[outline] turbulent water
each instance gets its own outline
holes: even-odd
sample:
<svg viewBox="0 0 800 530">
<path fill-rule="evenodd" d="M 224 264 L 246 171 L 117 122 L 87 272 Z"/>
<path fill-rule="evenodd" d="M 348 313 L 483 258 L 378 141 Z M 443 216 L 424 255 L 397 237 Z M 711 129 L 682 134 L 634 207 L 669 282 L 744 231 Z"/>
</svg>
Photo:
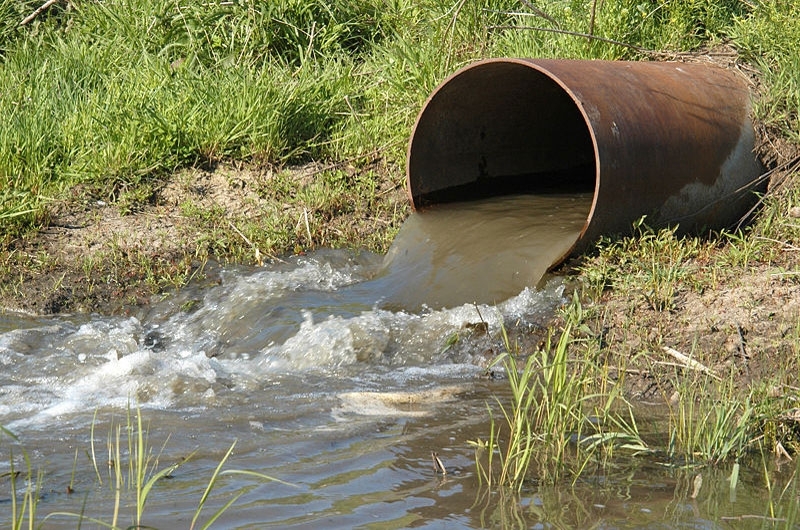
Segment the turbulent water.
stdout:
<svg viewBox="0 0 800 530">
<path fill-rule="evenodd" d="M 387 256 L 383 266 L 380 290 L 388 301 L 400 307 L 413 310 L 423 305 L 436 308 L 457 306 L 468 302 L 499 303 L 519 293 L 526 287 L 535 287 L 549 267 L 569 250 L 576 240 L 587 218 L 592 198 L 591 194 L 569 195 L 552 194 L 539 196 L 524 195 L 442 206 L 409 218 L 402 228 Z"/>
<path fill-rule="evenodd" d="M 224 476 L 211 495 L 207 517 L 237 494 L 243 494 L 220 522 L 221 527 L 334 528 L 470 528 L 506 525 L 496 518 L 515 517 L 516 509 L 527 511 L 521 521 L 549 520 L 536 509 L 551 501 L 543 492 L 529 498 L 530 507 L 506 507 L 478 487 L 469 440 L 487 436 L 487 406 L 504 387 L 487 376 L 487 364 L 502 350 L 500 328 L 535 326 L 564 301 L 559 279 L 539 282 L 547 267 L 574 242 L 588 210 L 588 197 L 547 197 L 506 199 L 439 209 L 410 218 L 387 256 L 327 250 L 261 268 L 233 268 L 222 271 L 219 285 L 190 288 L 127 317 L 68 315 L 42 318 L 0 314 L 0 423 L 7 431 L 0 431 L 0 527 L 10 523 L 10 468 L 25 469 L 24 450 L 34 470 L 43 470 L 39 507 L 40 518 L 53 511 L 82 512 L 109 523 L 116 500 L 109 469 L 101 463 L 116 459 L 107 451 L 121 435 L 122 459 L 127 455 L 126 429 L 132 409 L 140 408 L 159 469 L 191 455 L 187 463 L 157 485 L 145 511 L 147 525 L 164 528 L 187 527 L 213 471 L 235 440 L 237 448 L 226 466 L 271 475 L 291 485 L 238 476 Z M 591 495 L 572 497 L 570 503 L 589 503 L 576 513 L 606 513 L 620 503 L 603 488 L 587 485 Z M 648 470 L 631 469 L 623 475 L 660 503 L 673 498 L 661 490 L 680 479 L 667 477 L 648 484 Z M 46 527 L 76 528 L 76 519 L 62 516 L 47 519 Z M 123 493 L 121 522 L 131 524 L 132 492 Z M 436 451 L 450 472 L 445 476 L 433 472 L 431 452 Z M 649 522 L 645 505 L 633 516 Z M 608 521 L 632 521 L 630 514 L 611 517 Z"/>
<path fill-rule="evenodd" d="M 184 312 L 173 301 L 139 317 L 62 317 L 41 319 L 7 316 L 0 318 L 0 417 L 3 425 L 15 432 L 86 422 L 85 410 L 100 407 L 126 407 L 131 400 L 146 408 L 192 411 L 246 405 L 257 399 L 262 403 L 305 400 L 314 379 L 324 380 L 325 388 L 336 392 L 368 384 L 405 386 L 408 378 L 423 378 L 430 373 L 474 375 L 481 370 L 472 351 L 446 347 L 447 339 L 467 324 L 487 323 L 493 334 L 505 319 L 535 319 L 548 313 L 559 299 L 557 287 L 540 292 L 528 290 L 497 306 L 464 306 L 419 314 L 373 308 L 336 295 L 335 290 L 356 282 L 367 269 L 362 258 L 341 253 L 325 253 L 295 260 L 283 270 L 226 271 L 221 285 L 200 293 L 199 303 L 188 299 L 183 305 L 200 304 L 194 311 Z"/>
<path fill-rule="evenodd" d="M 63 317 L 36 319 L 0 315 L 0 422 L 12 431 L 50 427 L 54 421 L 61 425 L 85 422 L 84 411 L 100 407 L 124 407 L 132 401 L 145 408 L 198 410 L 235 407 L 257 395 L 262 400 L 292 401 L 307 394 L 307 378 L 320 377 L 334 390 L 343 391 L 372 379 L 387 380 L 374 384 L 405 387 L 407 374 L 458 373 L 468 376 L 481 371 L 473 348 L 446 347 L 446 341 L 465 325 L 486 323 L 494 334 L 505 319 L 531 321 L 546 315 L 559 300 L 556 287 L 539 292 L 533 289 L 553 260 L 572 244 L 585 219 L 589 197 L 513 197 L 439 209 L 409 219 L 387 256 L 326 251 L 261 269 L 223 271 L 221 285 L 201 290 L 189 290 L 134 317 Z"/>
</svg>

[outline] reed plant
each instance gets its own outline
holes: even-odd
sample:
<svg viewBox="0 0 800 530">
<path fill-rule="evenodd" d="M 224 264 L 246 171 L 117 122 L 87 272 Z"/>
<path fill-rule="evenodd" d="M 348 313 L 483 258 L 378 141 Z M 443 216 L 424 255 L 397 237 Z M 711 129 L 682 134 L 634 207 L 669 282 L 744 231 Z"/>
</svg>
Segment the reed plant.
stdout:
<svg viewBox="0 0 800 530">
<path fill-rule="evenodd" d="M 573 336 L 574 327 L 580 326 L 580 321 L 568 321 L 557 335 L 549 335 L 543 346 L 525 357 L 504 337 L 507 351 L 496 359 L 495 363 L 502 365 L 508 381 L 509 401 L 497 400 L 502 419 L 491 417 L 488 438 L 471 442 L 476 450 L 476 463 L 481 481 L 490 487 L 494 485 L 518 491 L 531 479 L 539 483 L 554 483 L 566 478 L 575 481 L 590 462 L 609 455 L 616 447 L 632 453 L 649 451 L 640 435 L 629 405 L 617 391 L 599 391 L 610 388 L 607 372 L 598 371 L 589 354 L 580 359 L 571 356 L 576 340 Z M 575 297 L 565 315 L 581 315 L 579 300 Z M 591 348 L 582 351 L 592 352 Z"/>
<path fill-rule="evenodd" d="M 12 440 L 9 444 L 9 470 L 6 475 L 0 478 L 7 478 L 10 486 L 10 499 L 11 509 L 10 518 L 12 530 L 21 530 L 25 528 L 34 529 L 37 516 L 38 501 L 44 473 L 40 470 L 34 473 L 31 461 L 26 451 L 21 451 L 24 463 L 24 469 L 18 469 L 14 455 L 13 444 L 17 444 L 20 440 L 10 431 L 0 424 L 0 443 L 5 436 Z M 24 485 L 21 495 L 19 493 L 21 481 Z"/>
<path fill-rule="evenodd" d="M 784 463 L 789 466 L 791 471 L 788 480 L 779 476 L 780 469 L 775 469 L 774 456 L 770 451 L 766 451 L 762 443 L 759 447 L 760 453 L 761 472 L 763 479 L 763 485 L 766 496 L 765 511 L 763 515 L 763 519 L 772 523 L 771 528 L 788 529 L 796 528 L 800 519 L 800 481 L 800 462 Z"/>
<path fill-rule="evenodd" d="M 678 390 L 679 398 L 669 403 L 669 439 L 667 453 L 676 465 L 684 466 L 693 466 L 718 465 L 724 462 L 741 459 L 752 449 L 752 445 L 759 437 L 756 407 L 749 396 L 741 400 L 731 388 L 709 379 L 701 380 L 685 380 Z"/>
<path fill-rule="evenodd" d="M 575 392 L 581 385 L 572 385 L 566 377 L 566 345 L 569 340 L 570 329 L 564 329 L 555 351 L 545 347 L 536 354 L 528 356 L 521 370 L 518 365 L 518 358 L 511 353 L 507 342 L 507 352 L 496 359 L 495 364 L 501 364 L 507 376 L 510 393 L 510 403 L 498 402 L 504 421 L 498 425 L 492 417 L 488 441 L 474 443 L 480 454 L 486 453 L 488 459 L 485 468 L 478 459 L 480 474 L 490 487 L 493 482 L 519 490 L 528 476 L 529 468 L 536 463 L 553 462 L 553 479 L 559 475 L 561 466 L 565 461 L 568 444 L 574 430 L 580 430 L 583 426 L 575 412 L 581 401 Z M 499 449 L 499 472 L 496 479 L 492 466 L 495 449 Z"/>
<path fill-rule="evenodd" d="M 159 459 L 149 442 L 149 430 L 144 424 L 141 410 L 137 407 L 135 413 L 128 407 L 126 414 L 125 424 L 111 425 L 106 444 L 108 468 L 108 485 L 113 493 L 114 500 L 111 507 L 112 513 L 109 521 L 79 513 L 55 511 L 44 517 L 44 521 L 58 517 L 76 518 L 79 522 L 88 521 L 107 528 L 119 528 L 120 519 L 125 516 L 121 513 L 124 505 L 123 499 L 132 494 L 133 512 L 130 517 L 133 527 L 140 528 L 145 526 L 145 507 L 151 492 L 159 481 L 169 476 L 192 456 L 160 469 Z M 95 448 L 94 427 L 93 421 L 91 432 L 89 455 L 99 484 L 104 484 Z"/>
<path fill-rule="evenodd" d="M 75 519 L 79 527 L 86 522 L 114 530 L 125 528 L 147 528 L 147 502 L 162 481 L 171 476 L 182 466 L 191 460 L 193 453 L 176 462 L 165 466 L 160 465 L 159 460 L 167 441 L 157 454 L 149 440 L 149 429 L 138 406 L 135 410 L 128 409 L 124 423 L 111 425 L 106 442 L 108 466 L 99 466 L 95 443 L 95 432 L 96 413 L 90 435 L 90 446 L 87 451 L 99 486 L 107 485 L 114 497 L 110 506 L 100 507 L 110 509 L 108 520 L 97 514 L 95 505 L 92 514 L 87 514 L 83 509 L 79 512 L 57 511 L 41 514 L 39 508 L 39 495 L 44 485 L 44 470 L 35 471 L 26 452 L 22 451 L 26 469 L 17 469 L 13 449 L 9 454 L 11 464 L 9 474 L 12 530 L 44 527 L 53 519 Z M 264 482 L 277 482 L 290 488 L 294 485 L 254 470 L 223 469 L 232 455 L 236 445 L 235 440 L 215 468 L 198 502 L 190 524 L 191 529 L 206 530 L 218 521 L 251 487 L 246 485 L 238 489 L 233 496 L 206 517 L 205 513 L 211 494 L 221 477 L 232 476 Z M 0 442 L 5 435 L 16 444 L 20 443 L 16 436 L 5 428 L 0 427 Z M 99 472 L 101 467 L 108 467 L 107 474 Z M 68 490 L 73 493 L 72 485 L 75 470 Z M 130 522 L 124 522 L 128 517 Z"/>
</svg>

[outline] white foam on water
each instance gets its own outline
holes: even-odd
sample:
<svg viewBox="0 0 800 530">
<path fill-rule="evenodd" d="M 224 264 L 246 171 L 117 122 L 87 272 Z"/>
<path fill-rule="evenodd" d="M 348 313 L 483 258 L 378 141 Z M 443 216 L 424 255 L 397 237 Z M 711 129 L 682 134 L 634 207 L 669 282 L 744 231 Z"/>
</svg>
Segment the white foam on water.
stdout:
<svg viewBox="0 0 800 530">
<path fill-rule="evenodd" d="M 381 315 L 381 310 L 350 318 L 329 316 L 320 322 L 315 322 L 311 312 L 304 312 L 304 319 L 298 331 L 283 344 L 269 347 L 262 351 L 262 358 L 259 365 L 268 371 L 274 370 L 287 371 L 318 368 L 329 369 L 351 364 L 359 361 L 374 360 L 381 357 L 389 344 L 390 336 L 390 326 L 386 315 Z"/>
<path fill-rule="evenodd" d="M 448 340 L 471 324 L 486 323 L 489 337 L 497 337 L 505 322 L 551 311 L 561 300 L 562 287 L 556 281 L 542 291 L 527 290 L 499 305 L 466 305 L 416 314 L 372 308 L 350 315 L 315 315 L 311 308 L 301 313 L 299 326 L 283 343 L 265 344 L 244 356 L 210 358 L 203 334 L 211 326 L 224 335 L 242 319 L 233 319 L 234 307 L 215 307 L 231 320 L 221 324 L 215 311 L 202 318 L 182 318 L 179 311 L 158 328 L 171 336 L 164 349 L 155 350 L 144 345 L 149 326 L 136 319 L 101 318 L 75 326 L 45 326 L 0 334 L 0 362 L 16 368 L 13 377 L 6 376 L 0 395 L 0 422 L 11 428 L 45 426 L 74 414 L 102 407 L 127 407 L 133 405 L 151 408 L 198 407 L 214 406 L 220 393 L 253 392 L 280 375 L 313 372 L 334 377 L 339 369 L 362 366 L 386 366 L 395 385 L 426 377 L 474 377 L 481 369 L 471 361 L 470 353 L 448 347 Z M 224 292 L 251 292 L 245 296 L 255 296 L 260 281 L 273 293 L 274 279 L 285 274 L 260 271 L 249 276 L 237 277 L 231 286 L 214 287 L 206 296 L 221 300 Z M 303 266 L 313 279 L 327 274 L 327 263 Z M 302 285 L 302 277 L 292 270 L 293 280 L 282 285 Z M 15 347 L 40 348 L 26 354 Z"/>
<path fill-rule="evenodd" d="M 467 304 L 450 309 L 443 309 L 420 314 L 374 309 L 349 318 L 331 316 L 316 322 L 311 312 L 306 312 L 304 320 L 296 334 L 280 345 L 274 345 L 262 350 L 258 366 L 265 371 L 330 370 L 362 362 L 382 363 L 392 366 L 419 365 L 433 365 L 428 369 L 439 370 L 441 362 L 456 363 L 466 360 L 446 356 L 447 343 L 453 334 L 471 324 L 486 323 L 488 336 L 497 336 L 507 320 L 514 321 L 548 313 L 563 300 L 563 287 L 560 282 L 552 282 L 542 292 L 526 288 L 518 295 L 496 306 Z"/>
<path fill-rule="evenodd" d="M 340 404 L 332 410 L 331 415 L 336 422 L 346 422 L 351 420 L 353 416 L 360 416 L 388 418 L 395 417 L 423 417 L 431 415 L 436 407 L 456 400 L 458 396 L 466 391 L 465 387 L 449 385 L 411 391 L 366 391 L 344 392 L 337 395 Z"/>
<path fill-rule="evenodd" d="M 498 341 L 504 324 L 541 319 L 563 301 L 563 289 L 557 280 L 538 290 L 527 288 L 498 304 L 460 304 L 443 308 L 424 307 L 414 312 L 383 304 L 382 282 L 370 281 L 382 265 L 374 255 L 361 256 L 341 251 L 327 251 L 268 268 L 223 270 L 221 284 L 191 294 L 190 289 L 134 318 L 97 317 L 77 322 L 66 317 L 43 319 L 20 317 L 17 326 L 6 316 L 0 332 L 0 424 L 12 429 L 40 429 L 57 422 L 61 425 L 98 408 L 140 406 L 144 408 L 193 411 L 216 407 L 230 407 L 274 397 L 280 405 L 281 392 L 303 392 L 310 378 L 318 383 L 307 399 L 332 399 L 338 392 L 386 386 L 396 390 L 410 384 L 428 386 L 442 381 L 476 377 L 483 370 L 480 357 L 487 341 Z M 188 312 L 181 306 L 188 298 L 195 302 Z M 471 333 L 478 327 L 486 332 Z"/>
<path fill-rule="evenodd" d="M 220 369 L 216 361 L 201 354 L 177 350 L 156 353 L 138 344 L 145 330 L 137 319 L 117 319 L 109 318 L 85 323 L 68 333 L 57 327 L 54 336 L 60 339 L 57 344 L 52 344 L 46 332 L 41 339 L 41 350 L 26 355 L 8 349 L 19 339 L 10 332 L 0 336 L 0 344 L 4 345 L 6 355 L 14 355 L 16 364 L 16 373 L 11 376 L 16 384 L 4 384 L 0 396 L 0 423 L 11 429 L 34 426 L 43 427 L 71 415 L 102 407 L 124 407 L 140 404 L 153 408 L 168 408 L 174 404 L 175 393 L 171 387 L 175 378 L 205 381 L 211 385 L 217 380 Z M 34 328 L 26 331 L 33 333 L 40 331 Z"/>
<path fill-rule="evenodd" d="M 278 335 L 285 334 L 292 324 L 299 324 L 303 307 L 303 300 L 292 299 L 298 293 L 318 293 L 322 296 L 364 279 L 364 265 L 356 261 L 343 259 L 337 255 L 325 253 L 318 257 L 314 256 L 302 257 L 277 269 L 258 269 L 248 272 L 240 270 L 222 272 L 222 286 L 204 291 L 199 308 L 190 313 L 174 311 L 164 324 L 156 324 L 152 326 L 168 339 L 172 347 L 180 347 L 196 352 L 203 352 L 209 355 L 219 355 L 221 351 L 234 351 L 233 344 L 275 327 Z M 246 343 L 240 353 L 251 354 L 254 350 L 253 343 Z M 323 258 L 327 256 L 338 259 L 336 264 Z M 267 335 L 264 340 L 268 341 L 273 339 Z"/>
</svg>

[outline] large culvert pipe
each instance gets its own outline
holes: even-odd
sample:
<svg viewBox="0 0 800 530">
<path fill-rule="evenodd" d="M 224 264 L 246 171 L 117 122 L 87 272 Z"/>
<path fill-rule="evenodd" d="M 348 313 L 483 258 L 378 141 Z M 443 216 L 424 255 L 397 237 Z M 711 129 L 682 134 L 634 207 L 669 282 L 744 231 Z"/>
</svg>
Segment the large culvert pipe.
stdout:
<svg viewBox="0 0 800 530">
<path fill-rule="evenodd" d="M 736 222 L 754 203 L 753 187 L 763 169 L 754 154 L 754 135 L 750 115 L 750 94 L 745 80 L 733 72 L 711 65 L 693 63 L 582 61 L 531 59 L 490 59 L 468 65 L 445 80 L 430 96 L 420 112 L 410 140 L 407 169 L 408 190 L 414 209 L 441 202 L 468 200 L 501 194 L 552 191 L 594 191 L 594 198 L 584 226 L 572 249 L 554 263 L 581 251 L 600 236 L 628 233 L 634 221 L 647 214 L 647 224 L 653 227 L 677 224 L 685 231 L 724 227 Z"/>
</svg>

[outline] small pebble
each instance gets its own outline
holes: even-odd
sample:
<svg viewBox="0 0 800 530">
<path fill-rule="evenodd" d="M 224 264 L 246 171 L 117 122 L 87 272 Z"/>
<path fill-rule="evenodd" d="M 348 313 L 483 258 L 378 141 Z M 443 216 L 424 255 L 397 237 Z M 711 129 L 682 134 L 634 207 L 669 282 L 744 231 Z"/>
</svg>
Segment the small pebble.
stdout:
<svg viewBox="0 0 800 530">
<path fill-rule="evenodd" d="M 800 206 L 794 206 L 789 209 L 789 216 L 795 218 L 800 218 Z"/>
</svg>

